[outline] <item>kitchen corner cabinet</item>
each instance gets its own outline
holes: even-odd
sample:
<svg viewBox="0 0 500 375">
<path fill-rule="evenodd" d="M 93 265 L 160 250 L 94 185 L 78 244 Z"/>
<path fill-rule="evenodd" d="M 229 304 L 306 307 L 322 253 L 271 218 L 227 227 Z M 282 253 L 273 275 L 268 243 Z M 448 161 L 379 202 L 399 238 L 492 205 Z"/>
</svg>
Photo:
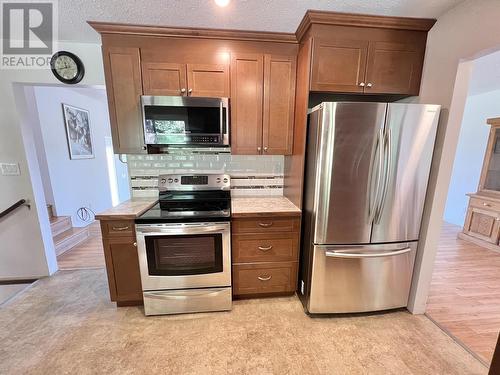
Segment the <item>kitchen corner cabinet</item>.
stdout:
<svg viewBox="0 0 500 375">
<path fill-rule="evenodd" d="M 140 153 L 146 153 L 146 147 L 144 143 L 144 138 L 143 129 L 141 125 L 142 121 L 140 98 L 142 94 L 142 81 L 139 48 L 117 47 L 103 47 L 103 58 L 111 128 L 114 152 L 117 154 Z"/>
<path fill-rule="evenodd" d="M 117 302 L 117 306 L 136 305 L 143 303 L 142 287 L 139 266 L 138 256 L 136 244 L 135 225 L 133 220 L 101 220 L 101 229 L 103 240 L 104 253 L 111 301 Z"/>
<path fill-rule="evenodd" d="M 394 32 L 388 31 L 381 37 L 388 40 L 356 40 L 321 37 L 313 38 L 313 49 L 310 87 L 311 91 L 326 92 L 374 94 L 418 95 L 423 64 L 425 47 L 425 39 L 416 37 L 414 42 L 411 37 L 405 42 L 398 42 L 392 41 Z"/>
<path fill-rule="evenodd" d="M 296 57 L 254 53 L 232 53 L 231 58 L 231 146 L 233 154 L 254 155 L 276 155 L 290 155 L 292 146 L 295 97 Z"/>
<path fill-rule="evenodd" d="M 142 68 L 144 91 L 145 95 L 187 96 L 206 97 L 230 97 L 229 72 L 229 66 L 224 64 L 184 64 L 172 63 L 142 62 Z"/>
</svg>

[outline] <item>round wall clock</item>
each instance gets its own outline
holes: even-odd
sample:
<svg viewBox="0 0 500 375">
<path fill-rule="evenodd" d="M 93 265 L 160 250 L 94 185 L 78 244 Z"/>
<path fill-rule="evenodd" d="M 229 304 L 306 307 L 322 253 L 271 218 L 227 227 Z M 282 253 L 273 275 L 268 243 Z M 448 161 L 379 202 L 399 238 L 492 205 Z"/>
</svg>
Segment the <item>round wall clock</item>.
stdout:
<svg viewBox="0 0 500 375">
<path fill-rule="evenodd" d="M 75 84 L 79 82 L 83 79 L 85 73 L 84 66 L 82 62 L 75 54 L 65 51 L 59 51 L 54 54 L 51 59 L 50 63 L 51 69 L 56 78 L 60 81 L 67 84 Z"/>
</svg>

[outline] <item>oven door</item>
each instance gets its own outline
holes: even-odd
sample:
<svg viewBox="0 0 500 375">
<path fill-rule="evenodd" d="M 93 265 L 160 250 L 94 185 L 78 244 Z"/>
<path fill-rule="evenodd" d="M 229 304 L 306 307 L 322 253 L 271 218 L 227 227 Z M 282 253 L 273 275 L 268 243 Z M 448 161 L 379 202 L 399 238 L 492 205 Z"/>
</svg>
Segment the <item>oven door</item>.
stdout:
<svg viewBox="0 0 500 375">
<path fill-rule="evenodd" d="M 230 232 L 230 223 L 175 223 L 171 224 L 136 224 L 138 254 L 143 291 L 215 287 L 226 287 L 231 285 Z"/>
<path fill-rule="evenodd" d="M 149 145 L 172 145 L 229 146 L 228 105 L 228 98 L 220 98 L 190 97 L 174 96 L 141 96 L 145 143 Z"/>
</svg>

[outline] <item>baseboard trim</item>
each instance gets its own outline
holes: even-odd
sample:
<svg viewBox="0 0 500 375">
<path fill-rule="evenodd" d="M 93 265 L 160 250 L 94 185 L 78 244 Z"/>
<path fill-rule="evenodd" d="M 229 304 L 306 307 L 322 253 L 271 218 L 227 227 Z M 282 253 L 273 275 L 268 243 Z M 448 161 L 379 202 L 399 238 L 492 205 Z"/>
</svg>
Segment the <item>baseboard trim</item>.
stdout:
<svg viewBox="0 0 500 375">
<path fill-rule="evenodd" d="M 489 243 L 480 239 L 470 236 L 460 231 L 457 235 L 458 239 L 460 239 L 474 244 L 484 248 L 495 252 L 500 253 L 500 247 L 492 243 Z"/>
<path fill-rule="evenodd" d="M 30 284 L 38 280 L 38 279 L 34 278 L 36 279 L 20 279 L 4 280 L 0 280 L 0 285 L 6 285 L 25 284 Z"/>
</svg>

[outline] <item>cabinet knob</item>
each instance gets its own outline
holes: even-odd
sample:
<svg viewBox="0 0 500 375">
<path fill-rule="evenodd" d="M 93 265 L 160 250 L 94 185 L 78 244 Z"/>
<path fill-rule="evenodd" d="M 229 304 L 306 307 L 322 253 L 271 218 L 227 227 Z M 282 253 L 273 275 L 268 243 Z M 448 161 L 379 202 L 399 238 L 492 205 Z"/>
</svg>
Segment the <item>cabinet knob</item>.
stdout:
<svg viewBox="0 0 500 375">
<path fill-rule="evenodd" d="M 147 146 L 145 145 L 141 147 L 143 148 L 141 149 L 146 150 L 147 148 Z"/>
<path fill-rule="evenodd" d="M 364 84 L 366 83 L 363 82 L 359 83 L 360 88 L 361 87 L 364 87 L 366 85 Z"/>
<path fill-rule="evenodd" d="M 134 247 L 137 247 L 137 243 L 135 242 L 133 243 Z"/>
<path fill-rule="evenodd" d="M 261 147 L 257 147 L 257 151 L 261 152 L 259 151 L 261 151 Z"/>
<path fill-rule="evenodd" d="M 487 203 L 488 202 L 483 202 L 483 206 L 487 207 L 491 207 L 491 204 Z"/>
<path fill-rule="evenodd" d="M 373 86 L 373 84 L 369 82 L 369 84 L 368 82 L 366 86 L 369 88 Z"/>
<path fill-rule="evenodd" d="M 188 90 L 188 94 L 191 94 L 193 90 L 191 88 Z"/>
<path fill-rule="evenodd" d="M 264 147 L 264 151 L 267 152 L 268 151 L 268 147 L 266 147 L 268 146 Z"/>
<path fill-rule="evenodd" d="M 183 88 L 180 90 L 183 95 L 186 91 L 186 90 L 187 89 Z"/>
</svg>

